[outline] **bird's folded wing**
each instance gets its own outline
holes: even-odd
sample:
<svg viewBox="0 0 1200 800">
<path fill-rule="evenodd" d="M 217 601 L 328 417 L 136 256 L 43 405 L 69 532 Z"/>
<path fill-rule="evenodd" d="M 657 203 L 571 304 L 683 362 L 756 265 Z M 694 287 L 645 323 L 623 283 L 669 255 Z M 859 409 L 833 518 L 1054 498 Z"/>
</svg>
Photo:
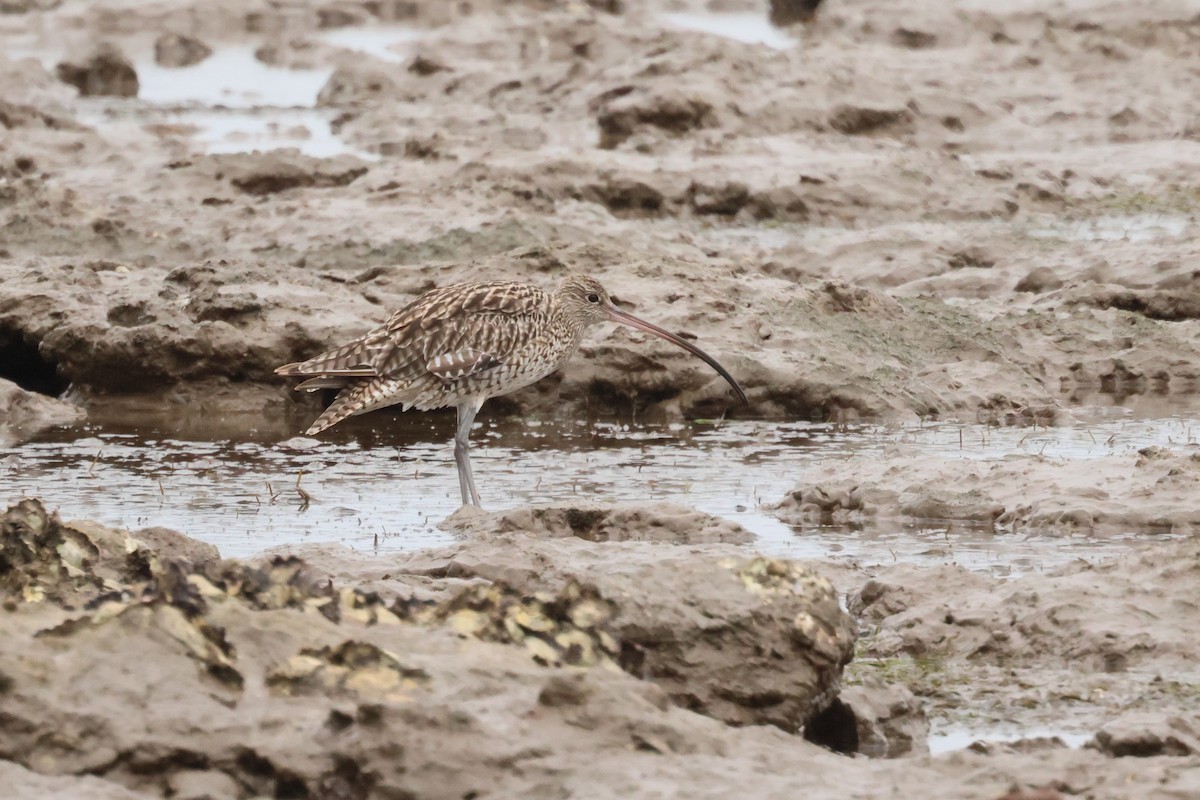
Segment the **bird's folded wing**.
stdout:
<svg viewBox="0 0 1200 800">
<path fill-rule="evenodd" d="M 501 361 L 490 353 L 471 348 L 465 348 L 456 351 L 440 354 L 429 361 L 426 365 L 427 371 L 440 378 L 449 381 L 468 377 L 500 365 Z"/>
</svg>

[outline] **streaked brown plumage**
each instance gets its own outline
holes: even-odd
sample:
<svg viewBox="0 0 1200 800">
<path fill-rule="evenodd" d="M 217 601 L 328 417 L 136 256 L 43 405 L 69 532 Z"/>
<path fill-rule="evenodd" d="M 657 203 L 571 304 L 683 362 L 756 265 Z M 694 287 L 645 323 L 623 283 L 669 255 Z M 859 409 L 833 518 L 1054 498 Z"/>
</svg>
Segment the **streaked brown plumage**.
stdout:
<svg viewBox="0 0 1200 800">
<path fill-rule="evenodd" d="M 304 361 L 281 366 L 276 374 L 304 378 L 296 390 L 337 388 L 342 391 L 306 432 L 314 435 L 350 416 L 395 404 L 420 410 L 457 406 L 459 422 L 455 450 L 464 505 L 479 505 L 468 456 L 468 435 L 475 416 L 486 398 L 506 394 L 540 380 L 565 364 L 577 349 L 587 326 L 604 321 L 621 322 L 667 339 L 705 360 L 729 382 L 743 403 L 746 394 L 728 372 L 699 348 L 616 307 L 598 281 L 586 276 L 572 276 L 552 293 L 531 285 L 506 281 L 456 284 L 429 291 L 393 315 L 383 326 L 352 342 Z"/>
</svg>

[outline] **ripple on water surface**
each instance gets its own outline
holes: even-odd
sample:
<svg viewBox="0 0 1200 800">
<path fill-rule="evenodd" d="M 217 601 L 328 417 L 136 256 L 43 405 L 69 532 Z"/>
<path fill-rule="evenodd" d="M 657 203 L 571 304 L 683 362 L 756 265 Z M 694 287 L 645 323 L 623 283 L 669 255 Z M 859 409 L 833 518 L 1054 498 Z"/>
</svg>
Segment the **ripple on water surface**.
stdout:
<svg viewBox="0 0 1200 800">
<path fill-rule="evenodd" d="M 1171 418 L 1133 421 L 1110 419 L 1073 427 L 1000 429 L 949 424 L 901 427 L 860 426 L 848 429 L 822 424 L 753 421 L 636 426 L 600 423 L 502 420 L 478 424 L 473 437 L 473 465 L 486 508 L 499 509 L 530 503 L 594 500 L 604 502 L 672 501 L 737 521 L 758 536 L 757 549 L 777 556 L 850 558 L 867 564 L 902 560 L 929 563 L 952 563 L 1002 574 L 1040 571 L 1072 560 L 1120 552 L 1137 536 L 1048 536 L 1001 534 L 960 524 L 849 527 L 789 527 L 763 508 L 780 500 L 808 468 L 827 460 L 869 456 L 901 443 L 921 455 L 993 460 L 1017 453 L 1078 460 L 1107 456 L 1155 444 L 1183 443 L 1200 430 L 1197 420 Z M 38 496 L 67 515 L 125 527 L 166 526 L 218 545 L 225 556 L 245 555 L 282 544 L 335 540 L 362 551 L 410 549 L 451 542 L 451 537 L 436 526 L 459 505 L 459 490 L 451 450 L 452 416 L 383 415 L 337 429 L 326 439 L 283 438 L 272 430 L 257 434 L 267 441 L 233 441 L 192 429 L 185 440 L 178 432 L 111 425 L 59 432 L 20 447 L 0 450 L 0 483 L 8 501 L 22 494 Z"/>
</svg>

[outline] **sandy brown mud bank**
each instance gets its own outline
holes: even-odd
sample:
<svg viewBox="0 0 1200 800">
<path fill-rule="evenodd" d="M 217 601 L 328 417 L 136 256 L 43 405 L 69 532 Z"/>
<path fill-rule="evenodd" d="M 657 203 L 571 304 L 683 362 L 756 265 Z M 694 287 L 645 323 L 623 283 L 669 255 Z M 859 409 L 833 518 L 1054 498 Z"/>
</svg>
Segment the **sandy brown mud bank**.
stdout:
<svg viewBox="0 0 1200 800">
<path fill-rule="evenodd" d="M 647 680 L 616 667 L 633 636 L 649 651 L 656 624 L 674 632 L 767 629 L 786 620 L 802 629 L 795 604 L 810 596 L 809 615 L 842 613 L 821 611 L 828 586 L 797 565 L 760 568 L 727 545 L 681 545 L 644 520 L 679 511 L 650 507 L 636 512 L 628 538 L 653 541 L 591 542 L 576 537 L 587 525 L 546 523 L 547 533 L 470 534 L 460 550 L 417 554 L 388 565 L 340 551 L 312 552 L 313 564 L 281 556 L 252 565 L 218 560 L 211 548 L 164 530 L 124 533 L 85 523 L 63 524 L 32 501 L 10 508 L 2 523 L 6 639 L 20 644 L 0 652 L 0 739 L 5 773 L 32 798 L 86 790 L 103 797 L 216 796 L 382 797 L 557 796 L 622 797 L 682 792 L 712 798 L 738 790 L 760 797 L 793 796 L 798 780 L 815 797 L 997 797 L 1012 787 L 1052 786 L 1072 794 L 1111 797 L 1186 797 L 1200 775 L 1200 760 L 1180 750 L 1189 732 L 1154 720 L 1175 744 L 1142 757 L 1048 748 L 890 761 L 851 760 L 769 725 L 736 728 L 671 703 L 678 690 L 649 667 L 667 648 L 649 654 Z M 667 598 L 669 576 L 704 576 L 709 585 Z M 797 665 L 805 658 L 793 634 L 786 659 Z M 676 663 L 703 666 L 703 647 Z M 1130 740 L 1115 724 L 1108 741 Z M 601 547 L 605 553 L 603 573 L 594 567 Z M 517 551 L 527 551 L 529 561 L 513 565 Z"/>
<path fill-rule="evenodd" d="M 77 423 L 85 417 L 85 412 L 80 406 L 36 392 L 28 391 L 9 381 L 0 379 L 0 443 L 6 443 L 36 434 L 45 429 Z"/>
<path fill-rule="evenodd" d="M 1194 719 L 1200 706 L 1200 679 L 1195 668 L 1195 644 L 1186 621 L 1195 613 L 1196 545 L 1194 541 L 1156 544 L 1119 558 L 1094 564 L 1083 562 L 1043 574 L 1030 574 L 1006 581 L 956 568 L 899 566 L 879 569 L 850 599 L 850 608 L 865 629 L 849 680 L 899 682 L 913 691 L 924 709 L 942 729 L 991 730 L 1012 736 L 1026 730 L 1047 738 L 1041 743 L 976 745 L 983 752 L 1052 746 L 1053 737 L 1074 738 L 1113 755 L 1196 752 Z"/>
<path fill-rule="evenodd" d="M 249 45 L 263 62 L 332 71 L 316 102 L 357 153 L 319 159 L 294 152 L 209 155 L 189 126 L 138 100 L 85 98 L 54 76 L 53 64 L 0 55 L 0 376 L 52 395 L 77 385 L 85 398 L 116 394 L 257 406 L 277 415 L 287 402 L 264 392 L 274 367 L 360 333 L 421 291 L 448 281 L 511 277 L 552 285 L 571 270 L 593 271 L 634 311 L 695 338 L 744 380 L 753 403 L 741 409 L 701 365 L 628 331 L 599 330 L 562 375 L 510 399 L 509 411 L 637 410 L 662 415 L 1050 417 L 1078 391 L 1194 393 L 1200 359 L 1194 270 L 1197 146 L 1193 122 L 1195 20 L 1181 5 L 1081 3 L 1047 10 L 981 9 L 973 4 L 832 4 L 783 51 L 681 29 L 654 4 L 609 13 L 603 4 L 446 6 L 440 3 L 249 4 L 168 2 L 127 11 L 124 5 L 21 6 L 4 18 L 0 36 L 49 61 L 109 42 L 137 64 L 162 34 L 188 34 L 213 49 Z M 398 22 L 425 33 L 394 59 L 347 51 L 320 38 L 323 30 Z"/>
<path fill-rule="evenodd" d="M 1193 533 L 1200 522 L 1200 449 L 1190 443 L 1180 448 L 1153 446 L 1121 453 L 1114 440 L 1111 455 L 1072 458 L 1050 457 L 1028 452 L 1016 453 L 1001 459 L 974 460 L 965 452 L 956 457 L 919 452 L 900 444 L 881 454 L 824 461 L 803 475 L 795 488 L 775 506 L 774 513 L 796 526 L 876 522 L 955 522 L 988 527 L 1000 534 L 1152 531 L 1183 535 Z"/>
</svg>

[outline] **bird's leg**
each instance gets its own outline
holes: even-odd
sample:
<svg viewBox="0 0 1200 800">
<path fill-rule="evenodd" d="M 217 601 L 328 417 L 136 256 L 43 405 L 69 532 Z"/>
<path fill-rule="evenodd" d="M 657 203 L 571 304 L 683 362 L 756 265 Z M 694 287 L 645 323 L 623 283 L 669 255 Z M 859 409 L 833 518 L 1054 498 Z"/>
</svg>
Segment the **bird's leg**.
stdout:
<svg viewBox="0 0 1200 800">
<path fill-rule="evenodd" d="M 474 483 L 473 475 L 469 457 L 469 435 L 476 415 L 482 404 L 481 400 L 465 401 L 457 406 L 458 418 L 458 425 L 455 441 L 455 456 L 459 477 L 463 505 L 473 505 L 480 508 L 480 499 Z"/>
</svg>

